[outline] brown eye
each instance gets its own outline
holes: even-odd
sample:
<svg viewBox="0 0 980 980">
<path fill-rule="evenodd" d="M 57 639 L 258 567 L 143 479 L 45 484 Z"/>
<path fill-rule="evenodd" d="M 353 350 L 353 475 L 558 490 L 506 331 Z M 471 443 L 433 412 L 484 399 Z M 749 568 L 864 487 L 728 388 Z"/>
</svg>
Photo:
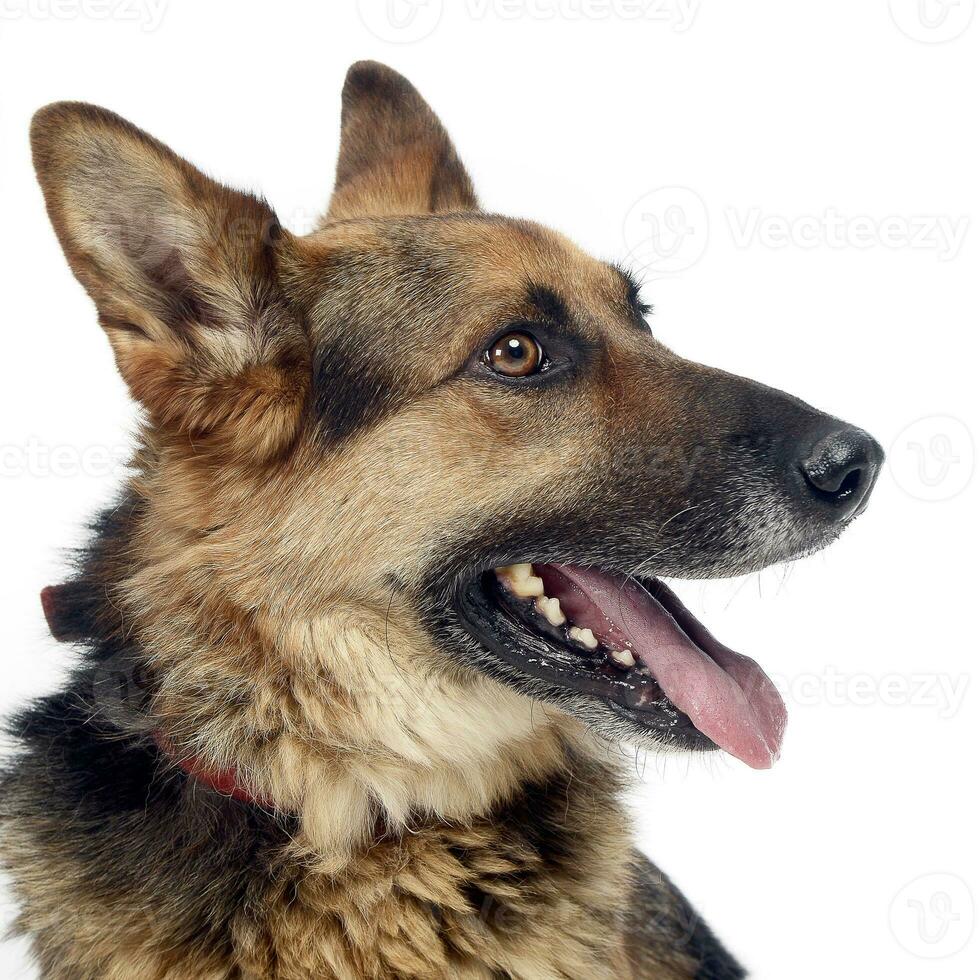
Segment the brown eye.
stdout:
<svg viewBox="0 0 980 980">
<path fill-rule="evenodd" d="M 534 338 L 527 334 L 519 332 L 512 332 L 502 337 L 489 348 L 486 353 L 487 362 L 495 372 L 510 377 L 525 377 L 539 370 L 544 359 L 542 349 Z"/>
</svg>

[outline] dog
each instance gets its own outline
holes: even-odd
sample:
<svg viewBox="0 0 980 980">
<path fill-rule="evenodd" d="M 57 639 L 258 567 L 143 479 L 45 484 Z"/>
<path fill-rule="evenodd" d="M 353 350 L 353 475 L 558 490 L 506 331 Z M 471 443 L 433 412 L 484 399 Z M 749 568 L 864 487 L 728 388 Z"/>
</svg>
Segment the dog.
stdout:
<svg viewBox="0 0 980 980">
<path fill-rule="evenodd" d="M 410 82 L 380 63 L 358 62 L 346 75 L 336 185 L 319 228 L 302 238 L 284 229 L 265 200 L 218 184 L 131 123 L 92 105 L 59 102 L 36 113 L 31 132 L 34 161 L 49 215 L 72 270 L 88 292 L 143 421 L 125 492 L 100 518 L 70 580 L 41 597 L 54 635 L 77 645 L 81 659 L 63 689 L 31 705 L 10 725 L 19 747 L 2 776 L 0 854 L 42 977 L 62 980 L 198 978 L 639 978 L 725 980 L 746 974 L 669 880 L 634 848 L 622 796 L 628 776 L 610 742 L 668 751 L 724 751 L 759 769 L 778 756 L 786 708 L 760 667 L 714 640 L 662 580 L 733 575 L 800 558 L 829 544 L 866 506 L 884 455 L 871 436 L 779 391 L 682 359 L 653 338 L 635 279 L 537 224 L 485 213 L 446 130 Z"/>
</svg>

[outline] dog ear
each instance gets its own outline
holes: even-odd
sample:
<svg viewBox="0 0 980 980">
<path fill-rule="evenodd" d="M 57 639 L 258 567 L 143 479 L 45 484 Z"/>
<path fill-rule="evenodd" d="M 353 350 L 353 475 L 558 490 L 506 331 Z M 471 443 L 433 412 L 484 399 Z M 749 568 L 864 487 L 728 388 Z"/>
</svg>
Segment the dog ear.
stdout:
<svg viewBox="0 0 980 980">
<path fill-rule="evenodd" d="M 478 205 L 469 177 L 439 119 L 406 78 L 384 65 L 363 60 L 349 68 L 342 95 L 342 134 L 335 186 L 326 221 L 371 216 L 408 215 L 476 209 Z"/>
<path fill-rule="evenodd" d="M 217 184 L 148 135 L 107 110 L 79 103 L 56 103 L 37 112 L 32 123 L 31 139 L 35 166 L 51 219 L 72 270 L 94 301 L 124 380 L 158 427 L 193 437 L 195 448 L 224 447 L 260 460 L 281 449 L 294 435 L 305 400 L 310 370 L 307 337 L 278 289 L 275 251 L 289 246 L 271 210 L 262 200 Z"/>
</svg>

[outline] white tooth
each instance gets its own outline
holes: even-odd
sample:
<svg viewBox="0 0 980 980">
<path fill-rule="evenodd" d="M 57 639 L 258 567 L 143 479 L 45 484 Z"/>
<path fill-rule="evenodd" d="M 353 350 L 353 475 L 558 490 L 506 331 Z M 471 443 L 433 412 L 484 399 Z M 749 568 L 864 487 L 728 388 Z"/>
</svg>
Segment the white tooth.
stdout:
<svg viewBox="0 0 980 980">
<path fill-rule="evenodd" d="M 496 569 L 498 575 L 515 595 L 525 598 L 543 596 L 544 592 L 543 580 L 533 575 L 533 566 L 529 563 L 520 563 Z"/>
<path fill-rule="evenodd" d="M 544 584 L 541 578 L 534 576 L 530 576 L 520 580 L 511 582 L 511 589 L 517 596 L 524 597 L 539 597 L 544 595 Z"/>
<path fill-rule="evenodd" d="M 592 651 L 598 647 L 598 641 L 594 635 L 593 631 L 587 628 L 583 629 L 576 626 L 572 626 L 569 631 L 569 637 Z"/>
<path fill-rule="evenodd" d="M 635 666 L 636 661 L 630 650 L 621 650 L 619 651 L 611 651 L 609 655 L 612 660 L 618 665 L 627 668 Z"/>
<path fill-rule="evenodd" d="M 559 600 L 556 598 L 550 598 L 545 596 L 537 599 L 535 604 L 537 609 L 547 620 L 551 625 L 555 626 L 562 625 L 567 620 L 561 609 Z"/>
</svg>

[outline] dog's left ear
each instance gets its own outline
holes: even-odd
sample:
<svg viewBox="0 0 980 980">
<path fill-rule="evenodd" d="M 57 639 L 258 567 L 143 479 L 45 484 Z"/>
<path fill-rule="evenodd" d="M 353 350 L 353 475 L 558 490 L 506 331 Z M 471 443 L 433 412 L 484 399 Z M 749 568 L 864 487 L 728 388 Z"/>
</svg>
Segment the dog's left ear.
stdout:
<svg viewBox="0 0 980 980">
<path fill-rule="evenodd" d="M 376 61 L 356 62 L 348 71 L 342 95 L 342 134 L 335 186 L 326 221 L 363 217 L 409 215 L 477 209 L 478 205 L 469 176 L 441 122 L 415 88 L 401 75 Z"/>
</svg>

